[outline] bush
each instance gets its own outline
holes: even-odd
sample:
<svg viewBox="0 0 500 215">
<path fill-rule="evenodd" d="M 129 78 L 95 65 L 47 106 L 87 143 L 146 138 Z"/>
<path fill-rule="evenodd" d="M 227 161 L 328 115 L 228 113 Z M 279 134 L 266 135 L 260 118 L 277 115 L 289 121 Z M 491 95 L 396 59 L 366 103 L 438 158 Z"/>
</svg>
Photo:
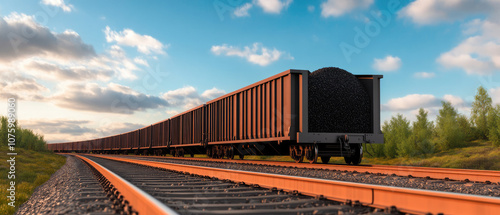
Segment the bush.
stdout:
<svg viewBox="0 0 500 215">
<path fill-rule="evenodd" d="M 488 117 L 489 125 L 489 133 L 488 137 L 494 146 L 500 146 L 500 105 L 497 105 L 496 108 L 492 108 L 489 114 L 489 119 Z"/>
<path fill-rule="evenodd" d="M 413 151 L 408 155 L 412 156 L 421 155 L 421 154 L 425 155 L 433 153 L 435 151 L 435 147 L 433 142 L 431 142 L 434 127 L 432 122 L 428 120 L 428 113 L 421 107 L 417 116 L 417 120 L 413 124 L 412 134 L 409 143 L 413 144 L 414 151 Z"/>
<path fill-rule="evenodd" d="M 487 139 L 489 130 L 488 127 L 488 114 L 492 108 L 492 100 L 485 89 L 481 86 L 477 89 L 477 94 L 475 95 L 475 99 L 472 105 L 471 115 L 471 119 L 473 123 L 476 127 L 480 139 Z"/>
<path fill-rule="evenodd" d="M 24 129 L 20 127 L 16 124 L 15 130 L 16 142 L 16 147 L 23 148 L 31 150 L 40 151 L 46 151 L 46 144 L 47 144 L 42 135 L 38 134 L 35 134 L 32 130 L 28 129 Z M 0 124 L 1 122 L 0 131 L 0 142 L 3 146 L 7 146 L 7 137 L 8 133 L 7 129 L 8 121 L 7 123 L 8 118 L 4 116 L 0 116 Z"/>
<path fill-rule="evenodd" d="M 446 102 L 442 101 L 442 109 L 439 110 L 439 114 L 436 121 L 437 123 L 436 132 L 437 138 L 438 136 L 437 144 L 441 150 L 445 150 L 462 146 L 464 145 L 464 138 L 465 136 L 458 124 L 457 119 L 458 114 L 457 114 L 456 110 L 452 107 L 450 102 Z"/>
<path fill-rule="evenodd" d="M 383 129 L 384 137 L 385 141 L 384 148 L 384 154 L 386 157 L 393 158 L 397 156 L 405 156 L 410 154 L 413 149 L 412 144 L 408 142 L 411 133 L 410 126 L 410 122 L 400 114 L 397 114 L 397 116 L 391 118 L 390 122 L 384 122 Z"/>
</svg>

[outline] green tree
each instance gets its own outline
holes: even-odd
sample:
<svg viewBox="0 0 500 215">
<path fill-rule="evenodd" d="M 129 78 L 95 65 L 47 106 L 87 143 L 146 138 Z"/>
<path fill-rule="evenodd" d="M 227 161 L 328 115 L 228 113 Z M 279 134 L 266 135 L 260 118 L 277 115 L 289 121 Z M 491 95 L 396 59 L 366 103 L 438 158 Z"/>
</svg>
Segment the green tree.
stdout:
<svg viewBox="0 0 500 215">
<path fill-rule="evenodd" d="M 457 116 L 457 123 L 460 130 L 464 135 L 465 140 L 467 141 L 471 141 L 477 138 L 476 136 L 477 132 L 465 115 L 460 114 L 458 115 Z"/>
<path fill-rule="evenodd" d="M 461 131 L 460 127 L 458 125 L 457 118 L 458 114 L 456 110 L 452 106 L 450 102 L 442 101 L 442 109 L 439 110 L 439 114 L 436 120 L 437 123 L 436 132 L 438 139 L 437 143 L 441 150 L 446 150 L 452 148 L 458 147 L 463 145 L 464 141 L 464 135 Z"/>
<path fill-rule="evenodd" d="M 472 105 L 471 115 L 471 119 L 474 125 L 477 129 L 479 139 L 486 139 L 488 136 L 488 114 L 492 107 L 492 100 L 485 89 L 481 85 L 477 91 L 474 101 Z"/>
<path fill-rule="evenodd" d="M 414 144 L 412 146 L 415 150 L 411 152 L 410 156 L 413 156 L 421 154 L 425 155 L 433 153 L 435 149 L 434 143 L 431 140 L 433 135 L 433 131 L 434 127 L 433 122 L 428 120 L 428 113 L 421 107 L 417 116 L 417 120 L 413 123 L 412 130 L 412 134 L 409 143 Z"/>
<path fill-rule="evenodd" d="M 393 158 L 397 156 L 406 156 L 412 149 L 408 143 L 411 132 L 410 127 L 410 123 L 402 114 L 397 114 L 397 116 L 391 118 L 390 122 L 384 122 L 383 129 L 384 137 L 385 141 L 384 146 L 384 153 L 386 157 Z"/>
<path fill-rule="evenodd" d="M 491 109 L 488 115 L 489 133 L 488 137 L 492 143 L 492 144 L 496 146 L 500 146 L 500 105 L 495 106 L 497 107 Z"/>
</svg>

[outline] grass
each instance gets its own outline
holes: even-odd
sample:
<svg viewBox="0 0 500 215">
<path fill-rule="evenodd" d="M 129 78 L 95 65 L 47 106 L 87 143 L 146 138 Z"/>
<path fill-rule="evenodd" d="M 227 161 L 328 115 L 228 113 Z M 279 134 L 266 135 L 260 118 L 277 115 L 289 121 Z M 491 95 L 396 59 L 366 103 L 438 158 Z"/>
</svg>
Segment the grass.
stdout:
<svg viewBox="0 0 500 215">
<path fill-rule="evenodd" d="M 396 158 L 392 159 L 382 158 L 366 158 L 363 163 L 377 164 L 398 165 L 433 167 L 435 167 L 469 169 L 490 170 L 500 170 L 500 147 L 492 146 L 491 142 L 487 141 L 474 141 L 463 147 L 436 153 L 426 157 L 404 158 Z"/>
<path fill-rule="evenodd" d="M 66 158 L 63 156 L 57 155 L 51 152 L 37 152 L 20 148 L 16 148 L 17 156 L 15 156 L 16 177 L 15 181 L 16 185 L 16 197 L 15 208 L 8 205 L 9 200 L 5 197 L 9 196 L 7 189 L 11 180 L 7 178 L 10 166 L 10 164 L 6 161 L 11 157 L 6 154 L 7 150 L 6 147 L 2 147 L 0 155 L 0 197 L 0 214 L 14 214 L 17 209 L 26 201 L 30 198 L 35 188 L 44 183 L 49 179 L 51 175 L 61 167 L 66 162 Z"/>
</svg>

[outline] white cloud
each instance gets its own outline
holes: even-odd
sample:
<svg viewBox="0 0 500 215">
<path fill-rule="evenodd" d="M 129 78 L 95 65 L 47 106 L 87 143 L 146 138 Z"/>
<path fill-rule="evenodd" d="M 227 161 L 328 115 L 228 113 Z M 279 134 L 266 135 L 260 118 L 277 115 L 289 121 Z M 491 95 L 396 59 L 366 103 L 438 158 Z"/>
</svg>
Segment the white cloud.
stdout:
<svg viewBox="0 0 500 215">
<path fill-rule="evenodd" d="M 384 71 L 386 72 L 398 70 L 401 66 L 402 63 L 400 58 L 389 55 L 382 59 L 374 59 L 374 62 L 372 66 L 373 68 L 374 69 L 378 71 Z"/>
<path fill-rule="evenodd" d="M 46 87 L 36 81 L 36 79 L 22 75 L 22 74 L 10 71 L 4 71 L 0 70 L 0 98 L 5 99 L 12 97 L 16 97 L 20 100 L 37 101 L 43 100 L 44 98 L 42 94 L 44 92 L 49 92 L 50 90 Z"/>
<path fill-rule="evenodd" d="M 442 107 L 441 101 L 445 101 L 450 102 L 457 111 L 462 114 L 469 114 L 471 110 L 471 103 L 465 101 L 461 97 L 449 94 L 445 95 L 441 98 L 435 96 L 430 94 L 411 94 L 402 97 L 390 99 L 387 103 L 382 105 L 382 112 L 383 120 L 388 120 L 392 114 L 392 116 L 398 113 L 402 114 L 406 117 L 411 120 L 416 120 L 416 116 L 418 113 L 418 109 L 422 108 L 429 112 L 429 117 L 432 121 L 439 113 L 439 111 Z"/>
<path fill-rule="evenodd" d="M 85 44 L 77 33 L 71 30 L 67 30 L 62 33 L 55 33 L 50 31 L 47 27 L 43 26 L 36 22 L 34 17 L 14 12 L 5 17 L 0 17 L 0 48 L 0 62 L 11 62 L 16 60 L 34 56 L 62 60 L 85 59 L 96 56 L 94 49 L 91 45 Z"/>
<path fill-rule="evenodd" d="M 252 8 L 254 6 L 250 3 L 247 3 L 243 5 L 242 6 L 235 9 L 234 14 L 234 15 L 238 17 L 242 17 L 249 16 L 248 10 Z"/>
<path fill-rule="evenodd" d="M 167 92 L 162 95 L 163 99 L 169 103 L 169 107 L 175 108 L 179 108 L 188 109 L 198 106 L 210 100 L 226 94 L 225 91 L 214 88 L 207 90 L 200 94 L 197 91 L 194 87 L 190 86 L 185 87 L 181 88 Z M 166 112 L 171 114 L 174 112 Z"/>
<path fill-rule="evenodd" d="M 373 4 L 373 0 L 327 0 L 321 4 L 321 10 L 322 8 L 321 15 L 324 17 L 338 17 L 350 12 L 356 9 L 364 9 L 368 8 Z"/>
<path fill-rule="evenodd" d="M 436 60 L 440 64 L 446 68 L 464 70 L 467 74 L 482 75 L 486 75 L 500 71 L 500 12 L 500 1 L 491 0 L 475 1 L 459 0 L 449 1 L 427 0 L 418 0 L 409 4 L 399 12 L 399 16 L 409 18 L 414 22 L 420 25 L 426 25 L 435 24 L 443 22 L 452 22 L 460 20 L 464 20 L 472 16 L 480 15 L 485 18 L 476 18 L 462 24 L 463 31 L 462 32 L 466 38 L 455 47 L 448 51 L 441 54 Z"/>
<path fill-rule="evenodd" d="M 125 29 L 120 32 L 112 31 L 109 26 L 106 26 L 105 33 L 107 42 L 115 42 L 120 45 L 128 46 L 132 47 L 136 47 L 138 51 L 144 54 L 149 54 L 153 53 L 162 54 L 167 54 L 164 50 L 169 46 L 163 44 L 159 41 L 151 36 L 138 34 L 130 29 Z"/>
<path fill-rule="evenodd" d="M 25 69 L 35 76 L 41 79 L 48 79 L 64 81 L 69 80 L 85 81 L 88 80 L 100 80 L 107 81 L 115 75 L 115 71 L 111 70 L 98 68 L 94 69 L 82 65 L 74 66 L 68 66 L 68 67 L 47 62 L 34 60 L 27 63 L 24 66 Z"/>
<path fill-rule="evenodd" d="M 434 24 L 441 22 L 451 22 L 457 20 L 464 19 L 470 15 L 486 13 L 496 13 L 500 7 L 500 2 L 493 0 L 476 1 L 462 0 L 447 1 L 435 0 L 418 0 L 411 3 L 401 10 L 398 14 L 401 17 L 405 17 L 409 18 L 414 22 L 421 25 Z"/>
<path fill-rule="evenodd" d="M 435 106 L 439 104 L 439 100 L 433 95 L 429 94 L 411 94 L 403 97 L 395 98 L 389 100 L 387 104 L 383 105 L 384 109 L 389 110 L 395 111 L 404 110 L 409 110 L 421 108 L 431 107 Z"/>
<path fill-rule="evenodd" d="M 215 55 L 236 56 L 244 58 L 249 62 L 260 65 L 261 66 L 265 66 L 280 59 L 280 58 L 284 58 L 293 59 L 293 57 L 286 53 L 282 51 L 277 50 L 276 48 L 270 49 L 266 47 L 259 43 L 253 43 L 252 47 L 246 46 L 242 49 L 239 47 L 230 46 L 225 44 L 218 46 L 212 46 L 211 50 Z"/>
<path fill-rule="evenodd" d="M 148 62 L 144 59 L 137 57 L 135 59 L 134 57 L 134 62 L 138 64 L 145 65 L 143 66 L 149 67 L 149 66 Z"/>
<path fill-rule="evenodd" d="M 489 89 L 489 93 L 492 99 L 492 103 L 496 105 L 496 104 L 500 104 L 500 87 L 495 88 Z"/>
<path fill-rule="evenodd" d="M 97 112 L 111 113 L 130 114 L 147 109 L 152 109 L 169 105 L 166 101 L 159 97 L 148 95 L 135 91 L 129 87 L 113 83 L 109 83 L 107 87 L 102 87 L 95 83 L 87 83 L 83 84 L 73 83 L 71 84 L 64 84 L 60 85 L 61 89 L 59 93 L 49 98 L 52 102 L 58 106 L 70 109 Z"/>
<path fill-rule="evenodd" d="M 443 96 L 443 100 L 449 102 L 455 107 L 459 107 L 464 105 L 465 103 L 463 99 L 457 96 L 447 94 Z"/>
<path fill-rule="evenodd" d="M 431 72 L 418 72 L 414 74 L 414 77 L 424 79 L 432 78 L 435 77 L 435 73 Z"/>
<path fill-rule="evenodd" d="M 485 34 L 482 35 L 472 36 L 463 41 L 457 46 L 451 50 L 440 55 L 436 61 L 447 68 L 456 68 L 463 69 L 468 74 L 474 74 L 485 75 L 490 74 L 494 71 L 500 70 L 500 37 L 491 37 Z M 500 28 L 500 24 L 492 23 L 485 21 L 483 24 L 483 32 L 485 33 L 492 28 Z"/>
<path fill-rule="evenodd" d="M 294 0 L 254 0 L 253 2 L 260 7 L 267 13 L 280 14 L 282 10 L 288 8 L 288 7 L 292 2 Z"/>
<path fill-rule="evenodd" d="M 42 0 L 41 4 L 53 6 L 61 8 L 64 12 L 72 12 L 70 11 L 74 8 L 73 5 L 64 3 L 64 0 Z"/>
</svg>

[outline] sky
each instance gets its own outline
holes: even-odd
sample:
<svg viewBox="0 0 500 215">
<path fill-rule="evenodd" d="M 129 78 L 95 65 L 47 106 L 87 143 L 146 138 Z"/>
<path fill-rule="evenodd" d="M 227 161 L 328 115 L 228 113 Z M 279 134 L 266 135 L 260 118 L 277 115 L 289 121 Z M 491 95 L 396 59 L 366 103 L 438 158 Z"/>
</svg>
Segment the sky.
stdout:
<svg viewBox="0 0 500 215">
<path fill-rule="evenodd" d="M 112 135 L 136 129 L 165 119 L 212 99 L 289 69 L 304 69 L 312 72 L 323 67 L 340 67 L 354 74 L 382 74 L 381 87 L 382 123 L 398 113 L 414 121 L 418 108 L 424 108 L 434 120 L 442 101 L 449 101 L 459 112 L 468 116 L 477 89 L 480 85 L 487 89 L 495 104 L 500 104 L 500 12 L 500 1 L 490 0 L 469 1 L 465 0 L 444 1 L 432 0 L 401 1 L 347 0 L 272 0 L 124 1 L 26 0 L 20 1 L 0 0 L 0 115 L 7 115 L 7 98 L 17 97 L 17 113 L 20 125 L 43 135 L 48 142 L 76 141 Z"/>
</svg>

